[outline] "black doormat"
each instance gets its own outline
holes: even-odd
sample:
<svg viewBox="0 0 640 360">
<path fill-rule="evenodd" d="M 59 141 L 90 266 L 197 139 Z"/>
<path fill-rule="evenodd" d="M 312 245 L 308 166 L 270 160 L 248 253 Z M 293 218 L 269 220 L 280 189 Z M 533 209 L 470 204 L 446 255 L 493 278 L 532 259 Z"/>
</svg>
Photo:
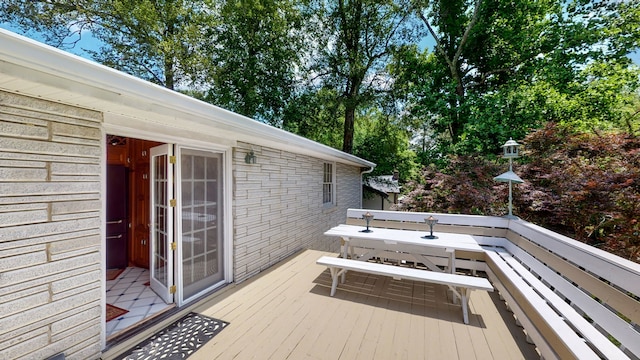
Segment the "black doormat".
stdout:
<svg viewBox="0 0 640 360">
<path fill-rule="evenodd" d="M 143 341 L 120 356 L 119 359 L 133 360 L 150 359 L 186 359 L 226 327 L 229 323 L 199 314 L 191 312 L 151 337 Z"/>
</svg>

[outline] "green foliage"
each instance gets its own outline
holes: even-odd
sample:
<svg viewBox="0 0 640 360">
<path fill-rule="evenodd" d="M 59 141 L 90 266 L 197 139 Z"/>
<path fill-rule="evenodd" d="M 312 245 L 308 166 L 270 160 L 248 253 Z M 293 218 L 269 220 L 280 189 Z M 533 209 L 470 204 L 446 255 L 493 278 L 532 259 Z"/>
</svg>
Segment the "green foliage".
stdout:
<svg viewBox="0 0 640 360">
<path fill-rule="evenodd" d="M 303 28 L 304 18 L 298 2 L 290 0 L 226 0 L 219 4 L 219 25 L 210 29 L 208 52 L 209 64 L 207 71 L 209 81 L 204 99 L 225 108 L 276 126 L 282 125 L 284 109 L 292 98 L 296 86 L 295 69 L 300 67 L 303 51 Z"/>
<path fill-rule="evenodd" d="M 439 154 L 492 154 L 498 146 L 510 137 L 519 138 L 549 122 L 556 122 L 583 131 L 599 132 L 614 129 L 628 130 L 634 127 L 633 118 L 624 109 L 632 104 L 638 88 L 638 68 L 630 66 L 626 55 L 640 45 L 640 33 L 636 30 L 640 15 L 640 6 L 637 2 L 527 1 L 506 2 L 497 0 L 461 1 L 443 1 L 415 1 L 414 6 L 436 44 L 432 52 L 412 46 L 397 50 L 389 69 L 395 80 L 394 91 L 404 103 L 407 127 L 423 132 L 429 132 Z"/>
<path fill-rule="evenodd" d="M 284 113 L 283 129 L 335 148 L 340 149 L 342 145 L 342 136 L 343 118 L 337 115 L 345 110 L 342 105 L 337 99 L 337 95 L 334 89 L 323 88 L 316 91 L 311 91 L 305 92 L 297 96 L 288 103 Z"/>
<path fill-rule="evenodd" d="M 105 65 L 271 124 L 378 163 L 375 174 L 389 174 L 399 169 L 402 180 L 412 180 L 418 161 L 424 168 L 421 182 L 411 183 L 406 209 L 499 215 L 506 212 L 506 185 L 493 182 L 492 177 L 504 171 L 505 163 L 496 161 L 496 153 L 507 138 L 524 139 L 528 147 L 524 163 L 516 168 L 527 182 L 515 187 L 516 214 L 635 260 L 639 254 L 638 139 L 640 135 L 640 69 L 625 56 L 640 48 L 640 3 L 636 1 L 544 0 L 300 0 L 202 0 L 46 0 L 5 0 L 0 3 L 0 21 L 62 49 L 71 49 L 88 31 L 104 44 L 92 56 Z M 426 33 L 436 46 L 425 50 L 417 43 Z"/>
<path fill-rule="evenodd" d="M 200 29 L 203 24 L 213 21 L 197 2 L 178 0 L 167 0 L 163 1 L 145 0 L 138 1 L 128 0 L 115 0 L 108 3 L 94 1 L 82 10 L 92 21 L 91 29 L 93 36 L 101 40 L 105 45 L 98 51 L 90 51 L 94 59 L 106 65 L 172 89 L 183 87 L 188 84 L 198 83 L 198 73 L 203 70 L 202 65 L 204 61 L 202 42 L 198 41 L 202 36 Z"/>
<path fill-rule="evenodd" d="M 392 175 L 396 169 L 399 173 L 401 183 L 416 176 L 415 153 L 409 149 L 409 144 L 406 132 L 400 130 L 393 122 L 392 118 L 379 113 L 374 113 L 360 117 L 365 124 L 359 127 L 360 131 L 357 132 L 354 141 L 354 155 L 378 164 L 370 176 L 381 175 Z"/>
<path fill-rule="evenodd" d="M 0 7 L 1 19 L 17 25 L 27 31 L 34 28 L 50 44 L 64 48 L 71 48 L 83 36 L 83 32 L 89 31 L 104 44 L 98 51 L 87 50 L 97 61 L 114 68 L 172 89 L 180 85 L 193 84 L 198 80 L 197 74 L 202 70 L 202 34 L 200 30 L 203 24 L 210 25 L 212 21 L 201 2 L 197 1 L 177 0 L 115 0 L 107 2 L 85 0 L 65 1 L 61 0 L 39 1 L 7 0 Z"/>
<path fill-rule="evenodd" d="M 81 0 L 56 0 L 44 1 L 8 0 L 0 3 L 0 20 L 7 21 L 27 31 L 33 29 L 52 45 L 69 49 L 88 31 L 104 45 L 97 51 L 88 51 L 97 61 L 114 68 L 172 89 L 178 89 L 209 102 L 274 125 L 281 125 L 284 109 L 296 88 L 295 72 L 302 56 L 303 19 L 297 2 L 289 0 L 228 0 L 223 2 L 182 0 L 123 0 L 103 1 Z"/>
<path fill-rule="evenodd" d="M 363 104 L 369 104 L 383 88 L 387 80 L 384 70 L 393 47 L 413 39 L 413 30 L 408 21 L 410 17 L 410 8 L 404 0 L 338 0 L 326 2 L 311 2 L 310 8 L 312 25 L 316 29 L 312 56 L 309 65 L 309 74 L 313 74 L 312 86 L 334 90 L 344 111 L 343 122 L 343 151 L 351 153 L 353 149 L 353 141 L 356 113 Z"/>
</svg>

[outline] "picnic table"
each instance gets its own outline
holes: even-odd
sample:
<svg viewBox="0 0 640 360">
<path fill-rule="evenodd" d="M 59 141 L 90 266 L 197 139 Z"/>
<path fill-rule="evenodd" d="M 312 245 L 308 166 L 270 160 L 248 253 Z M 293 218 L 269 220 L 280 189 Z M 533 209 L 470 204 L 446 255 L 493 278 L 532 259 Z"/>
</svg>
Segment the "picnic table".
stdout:
<svg viewBox="0 0 640 360">
<path fill-rule="evenodd" d="M 427 256 L 440 256 L 449 258 L 447 268 L 450 273 L 456 273 L 455 259 L 457 250 L 483 252 L 482 248 L 471 235 L 464 234 L 444 233 L 434 232 L 435 239 L 429 239 L 423 238 L 428 232 L 408 230 L 377 228 L 370 227 L 371 232 L 361 232 L 365 228 L 361 226 L 341 224 L 323 233 L 328 236 L 335 236 L 341 238 L 344 243 L 342 250 L 342 257 L 366 261 L 384 254 L 385 258 L 393 258 L 394 254 L 399 258 L 411 257 L 417 262 L 423 264 L 432 271 L 444 271 L 434 264 Z M 354 248 L 362 249 L 363 253 L 355 254 Z"/>
<path fill-rule="evenodd" d="M 405 279 L 447 285 L 454 295 L 454 304 L 459 297 L 462 305 L 463 320 L 465 324 L 469 324 L 468 313 L 469 296 L 472 290 L 493 291 L 493 287 L 486 278 L 456 274 L 455 260 L 457 250 L 482 252 L 484 251 L 472 236 L 463 234 L 434 233 L 435 238 L 423 238 L 426 234 L 420 231 L 377 228 L 367 228 L 370 232 L 363 232 L 363 226 L 347 225 L 339 225 L 325 232 L 325 235 L 339 237 L 344 241 L 341 258 L 324 256 L 317 260 L 317 264 L 327 266 L 330 271 L 332 278 L 331 296 L 335 295 L 340 275 L 342 278 L 340 282 L 344 283 L 347 271 L 355 271 L 390 276 L 398 280 Z M 368 262 L 373 258 L 382 257 L 386 259 L 390 257 L 403 258 L 410 256 L 415 262 L 424 264 L 430 271 L 410 268 L 405 266 L 395 266 Z M 448 274 L 431 261 L 428 256 L 448 257 Z M 360 252 L 356 255 L 355 248 Z"/>
</svg>

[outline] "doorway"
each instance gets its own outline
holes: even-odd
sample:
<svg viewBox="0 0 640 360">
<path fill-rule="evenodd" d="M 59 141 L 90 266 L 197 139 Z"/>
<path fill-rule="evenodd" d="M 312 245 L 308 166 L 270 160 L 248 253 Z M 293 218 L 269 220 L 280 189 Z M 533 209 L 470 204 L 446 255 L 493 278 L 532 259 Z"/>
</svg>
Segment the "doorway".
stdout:
<svg viewBox="0 0 640 360">
<path fill-rule="evenodd" d="M 150 203 L 150 149 L 162 143 L 158 142 L 111 135 L 107 135 L 106 153 L 107 157 L 106 232 L 106 265 L 107 271 L 106 288 L 106 330 L 107 340 L 112 339 L 123 333 L 135 328 L 175 307 L 174 303 L 167 303 L 150 288 L 149 254 L 150 250 Z"/>
<path fill-rule="evenodd" d="M 107 135 L 107 234 L 107 269 L 118 268 L 132 266 L 149 269 L 150 242 L 149 238 L 150 230 L 150 149 L 161 144 L 160 142 L 111 135 Z M 116 263 L 112 266 L 109 259 L 113 259 Z"/>
<path fill-rule="evenodd" d="M 172 306 L 181 306 L 225 283 L 224 214 L 225 151 L 209 150 L 132 138 L 107 135 L 107 213 L 125 210 L 125 215 L 119 217 L 108 215 L 107 234 L 107 265 L 117 267 L 125 266 L 131 279 L 133 273 L 140 274 L 135 281 L 145 285 L 165 304 Z M 107 280 L 107 300 L 115 298 L 111 290 L 116 290 L 121 286 Z M 125 235 L 111 235 L 112 222 L 121 226 Z M 116 236 L 120 243 L 109 246 L 110 236 Z M 120 258 L 118 265 L 112 265 L 110 259 Z M 130 271 L 131 267 L 145 271 Z M 122 293 L 117 299 L 130 295 Z M 142 288 L 135 286 L 136 292 Z"/>
</svg>

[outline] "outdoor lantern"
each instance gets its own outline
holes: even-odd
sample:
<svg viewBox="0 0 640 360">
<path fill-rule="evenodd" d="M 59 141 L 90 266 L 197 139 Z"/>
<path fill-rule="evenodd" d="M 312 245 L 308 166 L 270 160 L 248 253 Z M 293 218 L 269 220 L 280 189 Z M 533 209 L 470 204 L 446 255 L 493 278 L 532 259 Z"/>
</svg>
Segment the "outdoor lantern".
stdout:
<svg viewBox="0 0 640 360">
<path fill-rule="evenodd" d="M 434 218 L 431 214 L 428 218 L 425 218 L 425 222 L 429 225 L 430 229 L 430 235 L 426 235 L 421 238 L 430 239 L 435 239 L 438 237 L 433 235 L 433 227 L 437 222 L 438 224 L 438 219 Z"/>
<path fill-rule="evenodd" d="M 245 159 L 245 163 L 250 164 L 255 164 L 256 162 L 256 157 L 252 149 L 250 152 L 246 154 Z"/>
<path fill-rule="evenodd" d="M 368 212 L 363 215 L 363 219 L 365 220 L 366 224 L 366 228 L 365 230 L 361 230 L 360 232 L 367 233 L 369 233 L 373 231 L 369 229 L 369 224 L 371 220 L 372 220 L 374 216 L 369 212 Z"/>
<path fill-rule="evenodd" d="M 517 158 L 519 155 L 519 148 L 520 144 L 519 144 L 511 138 L 503 145 L 502 145 L 505 159 L 506 158 Z"/>
<path fill-rule="evenodd" d="M 509 189 L 508 218 L 516 218 L 512 213 L 512 183 L 524 183 L 524 181 L 516 174 L 512 171 L 512 162 L 513 158 L 516 158 L 520 155 L 518 154 L 520 144 L 511 139 L 502 146 L 504 151 L 504 157 L 509 159 L 509 171 L 495 177 L 494 176 L 494 181 L 503 182 L 509 182 Z"/>
</svg>

